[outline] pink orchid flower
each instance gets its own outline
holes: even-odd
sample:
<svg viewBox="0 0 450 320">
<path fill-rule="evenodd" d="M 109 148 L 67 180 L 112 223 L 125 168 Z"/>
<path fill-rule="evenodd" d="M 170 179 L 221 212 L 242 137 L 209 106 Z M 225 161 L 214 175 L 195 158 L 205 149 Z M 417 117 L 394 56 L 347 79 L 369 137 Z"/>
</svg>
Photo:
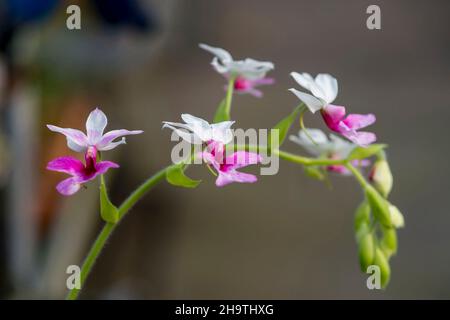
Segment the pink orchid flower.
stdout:
<svg viewBox="0 0 450 320">
<path fill-rule="evenodd" d="M 236 171 L 239 169 L 251 165 L 261 163 L 262 159 L 260 154 L 243 151 L 238 151 L 228 156 L 225 156 L 225 148 L 223 144 L 219 142 L 211 141 L 208 144 L 206 149 L 201 154 L 201 156 L 205 162 L 216 170 L 218 174 L 216 181 L 216 186 L 222 187 L 234 182 L 243 183 L 253 183 L 257 181 L 257 177 L 255 175 Z"/>
<path fill-rule="evenodd" d="M 123 129 L 110 131 L 104 134 L 103 133 L 107 125 L 107 116 L 99 109 L 97 108 L 90 113 L 86 122 L 86 128 L 87 134 L 85 134 L 79 130 L 68 128 L 63 128 L 51 125 L 46 125 L 51 131 L 60 133 L 66 136 L 68 147 L 77 152 L 85 152 L 90 147 L 94 147 L 99 151 L 105 151 L 113 149 L 119 145 L 127 143 L 124 138 L 118 141 L 113 141 L 117 138 L 127 135 L 134 135 L 142 133 L 142 130 L 135 130 L 131 131 Z"/>
<path fill-rule="evenodd" d="M 371 114 L 364 115 L 358 114 L 350 114 L 346 116 L 346 112 L 345 107 L 330 104 L 336 99 L 338 91 L 338 84 L 336 79 L 332 76 L 328 74 L 318 74 L 314 79 L 310 74 L 306 73 L 300 74 L 292 71 L 291 75 L 298 84 L 312 93 L 311 95 L 297 90 L 293 88 L 288 89 L 293 93 L 305 104 L 312 113 L 314 113 L 320 110 L 322 116 L 327 126 L 333 131 L 339 133 L 351 141 L 361 146 L 366 146 L 376 141 L 376 134 L 369 132 L 358 132 L 358 130 L 373 124 L 376 120 L 375 115 Z"/>
<path fill-rule="evenodd" d="M 255 88 L 258 86 L 274 84 L 274 79 L 272 78 L 266 77 L 266 73 L 274 68 L 273 62 L 263 61 L 259 61 L 248 58 L 244 60 L 234 60 L 230 53 L 223 49 L 209 46 L 205 44 L 200 44 L 199 47 L 215 55 L 211 63 L 215 70 L 226 78 L 228 79 L 232 76 L 236 77 L 234 84 L 234 89 L 237 93 L 250 94 L 256 97 L 262 97 L 263 92 Z"/>
<path fill-rule="evenodd" d="M 119 165 L 110 161 L 103 161 L 97 162 L 97 151 L 95 147 L 89 147 L 85 155 L 85 164 L 81 161 L 72 157 L 60 157 L 53 160 L 48 163 L 47 168 L 48 170 L 66 173 L 71 175 L 72 177 L 65 179 L 58 184 L 56 188 L 60 194 L 67 196 L 72 195 L 78 191 L 82 184 L 94 179 L 99 175 L 106 173 L 109 168 L 118 168 Z"/>
</svg>

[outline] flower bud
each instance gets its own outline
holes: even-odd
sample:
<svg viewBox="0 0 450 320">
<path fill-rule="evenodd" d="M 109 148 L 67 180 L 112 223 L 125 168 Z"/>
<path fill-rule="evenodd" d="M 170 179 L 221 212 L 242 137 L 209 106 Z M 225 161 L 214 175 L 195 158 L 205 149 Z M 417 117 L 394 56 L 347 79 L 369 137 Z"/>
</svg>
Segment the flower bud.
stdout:
<svg viewBox="0 0 450 320">
<path fill-rule="evenodd" d="M 375 162 L 375 163 L 369 176 L 369 178 L 372 182 L 377 190 L 386 198 L 390 192 L 392 188 L 393 183 L 393 179 L 388 162 L 383 159 Z"/>
<path fill-rule="evenodd" d="M 404 227 L 404 218 L 402 214 L 397 207 L 391 204 L 390 203 L 389 208 L 391 221 L 392 225 L 396 228 L 400 228 Z"/>
<path fill-rule="evenodd" d="M 378 193 L 371 185 L 366 188 L 366 197 L 371 208 L 374 216 L 381 224 L 387 227 L 392 227 L 391 218 L 391 214 L 389 208 L 389 202 Z"/>
<path fill-rule="evenodd" d="M 384 288 L 386 287 L 390 279 L 390 268 L 388 260 L 381 249 L 377 248 L 375 251 L 375 256 L 373 264 L 378 266 L 380 269 L 381 283 L 381 287 Z"/>
<path fill-rule="evenodd" d="M 370 207 L 367 201 L 363 201 L 359 206 L 356 211 L 355 217 L 354 220 L 354 227 L 356 232 L 358 232 L 363 224 L 369 225 L 370 223 Z"/>
<path fill-rule="evenodd" d="M 361 270 L 365 273 L 368 267 L 368 266 L 372 265 L 374 260 L 375 254 L 375 246 L 374 239 L 372 233 L 369 232 L 362 236 L 359 243 L 359 258 Z"/>
<path fill-rule="evenodd" d="M 380 242 L 380 247 L 387 258 L 391 257 L 393 255 L 397 252 L 397 234 L 395 228 L 382 228 L 383 230 L 383 234 L 382 238 Z"/>
</svg>

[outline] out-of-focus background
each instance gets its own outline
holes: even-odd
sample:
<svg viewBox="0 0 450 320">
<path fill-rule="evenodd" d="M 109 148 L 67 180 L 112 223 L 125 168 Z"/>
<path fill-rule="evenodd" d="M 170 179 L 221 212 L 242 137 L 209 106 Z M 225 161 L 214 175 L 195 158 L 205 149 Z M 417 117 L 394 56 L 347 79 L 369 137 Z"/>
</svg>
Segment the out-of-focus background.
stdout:
<svg viewBox="0 0 450 320">
<path fill-rule="evenodd" d="M 170 162 L 170 131 L 161 131 L 162 120 L 177 121 L 184 111 L 210 120 L 223 94 L 224 79 L 210 68 L 211 55 L 197 48 L 199 41 L 228 49 L 235 57 L 274 61 L 276 84 L 264 88 L 264 99 L 236 95 L 231 114 L 238 128 L 270 128 L 297 104 L 297 99 L 286 90 L 295 85 L 288 72 L 333 73 L 339 80 L 340 92 L 336 102 L 357 113 L 375 112 L 378 121 L 371 129 L 386 143 L 395 181 L 391 199 L 405 215 L 407 227 L 399 231 L 399 254 L 391 260 L 392 280 L 386 291 L 368 291 L 365 274 L 360 273 L 353 231 L 353 214 L 363 196 L 352 178 L 332 177 L 333 189 L 306 177 L 301 167 L 283 161 L 278 175 L 261 177 L 256 185 L 232 185 L 219 189 L 214 186 L 214 177 L 203 167 L 189 169 L 189 176 L 204 180 L 197 189 L 189 190 L 161 184 L 133 209 L 110 239 L 82 293 L 81 298 L 197 299 L 240 298 L 270 299 L 333 298 L 450 298 L 450 234 L 448 145 L 450 108 L 450 1 L 330 1 L 264 1 L 258 0 L 198 1 L 115 1 L 1 0 L 0 5 L 1 94 L 0 155 L 0 297 L 5 298 L 64 298 L 68 264 L 79 264 L 102 224 L 98 212 L 97 181 L 70 198 L 60 196 L 54 188 L 64 175 L 45 171 L 45 165 L 53 157 L 72 154 L 66 147 L 63 136 L 51 133 L 44 127 L 47 123 L 83 129 L 86 116 L 97 105 L 109 115 L 109 128 L 144 129 L 146 134 L 129 138 L 127 144 L 107 154 L 122 167 L 108 174 L 112 200 L 118 204 L 144 179 Z M 382 30 L 366 29 L 366 8 L 372 3 L 381 7 Z M 66 7 L 74 3 L 81 7 L 81 30 L 66 29 Z M 306 124 L 323 128 L 322 120 L 307 115 Z M 284 148 L 294 153 L 305 152 L 288 141 Z"/>
</svg>

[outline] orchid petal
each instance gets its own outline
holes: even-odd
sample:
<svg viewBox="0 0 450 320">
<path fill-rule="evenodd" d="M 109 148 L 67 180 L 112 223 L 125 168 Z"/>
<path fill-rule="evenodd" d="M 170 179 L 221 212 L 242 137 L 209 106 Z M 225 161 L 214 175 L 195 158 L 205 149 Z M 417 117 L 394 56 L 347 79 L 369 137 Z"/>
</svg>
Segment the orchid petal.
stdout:
<svg viewBox="0 0 450 320">
<path fill-rule="evenodd" d="M 314 113 L 322 109 L 325 105 L 324 101 L 321 100 L 309 94 L 305 93 L 304 93 L 293 88 L 292 87 L 289 91 L 295 94 L 308 108 L 312 113 Z"/>
<path fill-rule="evenodd" d="M 336 79 L 332 76 L 329 74 L 318 74 L 315 79 L 315 83 L 320 87 L 322 92 L 324 93 L 324 97 L 323 98 L 327 103 L 328 104 L 332 102 L 336 99 L 338 92 L 338 84 L 337 79 Z"/>
<path fill-rule="evenodd" d="M 107 125 L 107 117 L 100 109 L 96 108 L 95 110 L 90 113 L 86 122 L 86 127 L 88 140 L 91 145 L 96 145 L 98 141 L 102 138 L 103 132 Z"/>
<path fill-rule="evenodd" d="M 257 181 L 257 177 L 255 175 L 251 174 L 234 171 L 235 172 L 227 173 L 219 173 L 219 175 L 217 179 L 216 180 L 216 186 L 221 187 L 222 187 L 229 184 L 234 182 L 245 183 L 253 183 Z"/>
<path fill-rule="evenodd" d="M 75 178 L 71 177 L 64 180 L 59 183 L 56 187 L 59 193 L 63 195 L 68 196 L 72 195 L 78 191 L 79 191 L 81 185 Z"/>
<path fill-rule="evenodd" d="M 125 129 L 122 129 L 118 130 L 113 130 L 108 132 L 101 137 L 100 141 L 97 142 L 96 146 L 99 151 L 105 151 L 113 149 L 118 145 L 123 144 L 125 144 L 125 138 L 123 138 L 119 141 L 115 142 L 113 142 L 113 140 L 119 137 L 127 135 L 135 135 L 143 133 L 143 131 L 141 130 L 134 130 L 130 131 Z"/>
<path fill-rule="evenodd" d="M 96 164 L 96 172 L 95 176 L 106 173 L 110 168 L 119 168 L 119 166 L 118 164 L 111 161 L 102 161 Z"/>
<path fill-rule="evenodd" d="M 351 141 L 356 144 L 364 147 L 369 145 L 375 142 L 376 140 L 376 136 L 374 133 L 370 132 L 344 132 L 343 135 Z"/>
<path fill-rule="evenodd" d="M 201 144 L 204 142 L 195 134 L 191 133 L 184 130 L 179 129 L 170 124 L 166 123 L 165 122 L 162 128 L 167 128 L 172 129 L 176 134 L 184 140 L 192 144 Z"/>
<path fill-rule="evenodd" d="M 328 127 L 333 130 L 336 130 L 339 125 L 340 121 L 344 119 L 346 111 L 345 107 L 341 106 L 331 105 L 327 105 L 322 111 L 322 115 Z"/>
<path fill-rule="evenodd" d="M 84 167 L 84 164 L 79 160 L 75 158 L 71 157 L 60 157 L 50 161 L 47 165 L 47 169 L 53 171 L 62 172 L 70 174 L 74 176 L 78 175 L 79 173 L 83 171 Z"/>
<path fill-rule="evenodd" d="M 326 95 L 322 88 L 317 84 L 310 74 L 306 73 L 300 74 L 296 72 L 291 72 L 291 75 L 297 83 L 298 83 L 303 87 L 308 90 L 312 93 L 314 97 L 318 98 L 320 100 L 325 100 Z"/>
<path fill-rule="evenodd" d="M 222 48 L 214 47 L 204 44 L 199 44 L 199 47 L 211 53 L 217 57 L 219 59 L 224 62 L 225 61 L 232 61 L 233 59 L 230 53 Z"/>
<path fill-rule="evenodd" d="M 233 137 L 233 133 L 231 129 L 229 128 L 236 122 L 234 121 L 222 121 L 224 122 L 214 123 L 216 124 L 211 124 L 211 139 L 220 142 L 224 144 L 227 144 L 232 141 Z"/>
<path fill-rule="evenodd" d="M 261 162 L 262 158 L 259 154 L 250 152 L 242 151 L 238 151 L 225 158 L 225 164 L 229 167 L 227 168 L 237 169 L 245 167 L 249 165 L 257 164 Z"/>
<path fill-rule="evenodd" d="M 359 114 L 350 114 L 342 121 L 350 128 L 356 130 L 366 127 L 372 124 L 376 121 L 376 118 L 374 114 L 365 114 L 367 115 Z"/>
<path fill-rule="evenodd" d="M 60 133 L 66 136 L 67 142 L 68 147 L 72 150 L 78 152 L 80 152 L 85 151 L 88 146 L 88 139 L 84 133 L 82 131 L 74 129 L 68 128 L 63 128 L 52 125 L 47 125 L 48 129 L 52 130 L 51 131 Z"/>
</svg>

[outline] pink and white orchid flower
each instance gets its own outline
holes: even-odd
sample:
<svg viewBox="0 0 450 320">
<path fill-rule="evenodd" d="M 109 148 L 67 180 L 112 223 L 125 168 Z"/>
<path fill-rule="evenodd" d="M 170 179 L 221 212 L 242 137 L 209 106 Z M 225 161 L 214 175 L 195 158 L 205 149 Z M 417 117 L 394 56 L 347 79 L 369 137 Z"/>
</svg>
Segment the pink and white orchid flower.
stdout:
<svg viewBox="0 0 450 320">
<path fill-rule="evenodd" d="M 90 113 L 86 122 L 86 128 L 87 134 L 85 134 L 80 130 L 69 128 L 63 128 L 52 125 L 46 125 L 51 131 L 60 133 L 66 136 L 68 147 L 74 151 L 79 152 L 85 152 L 90 147 L 94 147 L 99 151 L 105 151 L 113 149 L 119 145 L 126 143 L 124 136 L 129 135 L 134 135 L 142 133 L 142 130 L 135 130 L 131 131 L 123 129 L 110 131 L 104 134 L 103 133 L 107 125 L 107 116 L 99 109 L 97 108 Z M 115 139 L 121 137 L 123 138 L 118 141 L 114 141 Z"/>
<path fill-rule="evenodd" d="M 182 114 L 181 117 L 185 123 L 179 123 L 163 121 L 163 128 L 169 128 L 175 131 L 181 138 L 190 143 L 195 144 L 201 144 L 212 141 L 221 142 L 222 144 L 226 144 L 232 141 L 233 137 L 233 133 L 231 127 L 234 123 L 234 121 L 226 121 L 210 124 L 205 120 L 189 114 Z"/>
<path fill-rule="evenodd" d="M 237 151 L 228 156 L 225 156 L 225 149 L 223 144 L 219 142 L 210 142 L 201 154 L 202 159 L 209 165 L 210 165 L 217 171 L 218 175 L 215 186 L 222 187 L 234 182 L 243 183 L 253 183 L 257 181 L 257 177 L 255 175 L 237 171 L 237 169 L 251 165 L 261 163 L 262 159 L 259 154 L 245 151 Z"/>
<path fill-rule="evenodd" d="M 263 92 L 255 88 L 262 85 L 269 85 L 274 83 L 274 78 L 265 77 L 267 72 L 275 68 L 272 62 L 265 62 L 247 58 L 244 60 L 233 60 L 231 54 L 225 50 L 220 48 L 214 47 L 204 44 L 200 44 L 199 47 L 215 55 L 211 63 L 215 70 L 224 76 L 228 79 L 233 76 L 236 77 L 234 83 L 234 90 L 238 93 L 250 94 L 256 97 L 262 97 Z"/>
<path fill-rule="evenodd" d="M 364 115 L 358 114 L 350 114 L 346 116 L 346 112 L 345 107 L 330 104 L 336 99 L 338 91 L 338 84 L 336 79 L 332 76 L 328 74 L 318 74 L 314 79 L 310 74 L 306 73 L 300 74 L 292 71 L 291 75 L 298 84 L 312 93 L 312 95 L 297 90 L 293 88 L 288 90 L 293 93 L 304 103 L 312 113 L 320 111 L 323 118 L 328 127 L 333 131 L 339 133 L 351 141 L 361 146 L 366 146 L 376 141 L 376 134 L 369 132 L 359 132 L 358 130 L 373 124 L 376 120 L 375 115 L 371 114 Z"/>
<path fill-rule="evenodd" d="M 65 179 L 58 184 L 56 188 L 60 194 L 67 196 L 72 195 L 78 191 L 82 184 L 94 179 L 99 175 L 106 173 L 109 168 L 118 168 L 119 165 L 110 161 L 103 161 L 97 162 L 97 151 L 95 147 L 89 147 L 86 152 L 85 157 L 85 164 L 81 161 L 73 157 L 60 157 L 53 160 L 48 163 L 47 168 L 48 170 L 66 173 L 71 175 L 72 177 Z"/>
<path fill-rule="evenodd" d="M 293 142 L 301 146 L 312 155 L 316 157 L 323 157 L 331 159 L 339 160 L 347 158 L 352 151 L 357 145 L 340 138 L 336 135 L 330 134 L 328 138 L 324 132 L 319 129 L 309 129 L 306 129 L 310 137 L 306 134 L 304 130 L 299 131 L 298 135 L 292 135 L 288 138 Z M 342 165 L 331 165 L 326 167 L 327 170 L 333 172 L 345 175 L 349 175 L 350 174 L 349 170 Z M 361 161 L 357 160 L 353 162 L 356 166 L 365 167 L 370 164 L 370 160 L 363 160 Z"/>
</svg>

